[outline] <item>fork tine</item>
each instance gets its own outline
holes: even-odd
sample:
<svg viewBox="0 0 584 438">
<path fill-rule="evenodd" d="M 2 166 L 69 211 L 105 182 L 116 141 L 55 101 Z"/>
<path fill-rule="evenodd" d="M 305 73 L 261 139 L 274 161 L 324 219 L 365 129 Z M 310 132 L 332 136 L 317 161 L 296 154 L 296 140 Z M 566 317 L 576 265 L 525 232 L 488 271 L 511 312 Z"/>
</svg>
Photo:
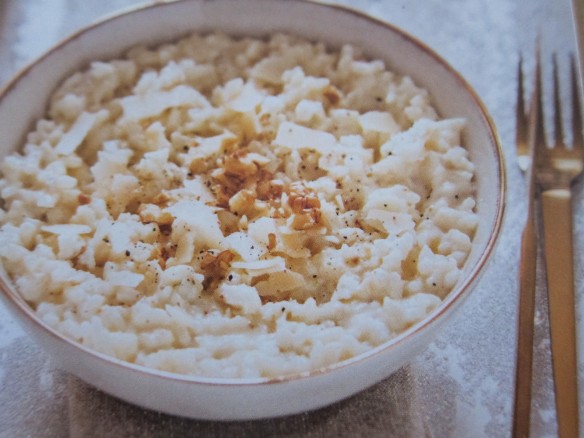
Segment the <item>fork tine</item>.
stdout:
<svg viewBox="0 0 584 438">
<path fill-rule="evenodd" d="M 536 48 L 536 59 L 533 91 L 530 108 L 529 121 L 531 140 L 534 144 L 536 149 L 539 151 L 537 155 L 541 156 L 545 154 L 547 149 L 546 144 L 546 138 L 544 128 L 543 97 L 542 96 L 542 79 L 541 58 L 539 41 Z"/>
<path fill-rule="evenodd" d="M 557 55 L 555 52 L 552 56 L 553 80 L 553 96 L 554 102 L 553 106 L 554 110 L 554 147 L 559 147 L 564 144 L 563 140 L 564 136 L 562 124 L 562 114 L 560 98 L 560 92 Z"/>
<path fill-rule="evenodd" d="M 573 55 L 570 57 L 571 71 L 572 106 L 572 110 L 573 148 L 583 150 L 584 148 L 584 142 L 582 128 L 582 118 L 581 107 L 580 90 L 578 82 L 577 66 Z"/>
<path fill-rule="evenodd" d="M 523 88 L 523 57 L 519 54 L 519 61 L 517 64 L 517 99 L 515 109 L 515 143 L 517 147 L 517 155 L 520 157 L 527 155 L 527 123 L 525 109 L 525 100 Z"/>
<path fill-rule="evenodd" d="M 528 129 L 526 115 L 524 91 L 523 68 L 523 59 L 520 54 L 517 69 L 517 83 L 516 112 L 516 139 L 515 144 L 517 149 L 518 165 L 522 171 L 526 171 L 530 165 L 528 135 Z"/>
<path fill-rule="evenodd" d="M 518 86 L 517 90 L 516 107 L 516 138 L 518 143 L 525 141 L 527 132 L 525 103 L 524 92 L 523 67 L 523 59 L 520 54 L 518 63 L 517 74 L 517 82 Z"/>
</svg>

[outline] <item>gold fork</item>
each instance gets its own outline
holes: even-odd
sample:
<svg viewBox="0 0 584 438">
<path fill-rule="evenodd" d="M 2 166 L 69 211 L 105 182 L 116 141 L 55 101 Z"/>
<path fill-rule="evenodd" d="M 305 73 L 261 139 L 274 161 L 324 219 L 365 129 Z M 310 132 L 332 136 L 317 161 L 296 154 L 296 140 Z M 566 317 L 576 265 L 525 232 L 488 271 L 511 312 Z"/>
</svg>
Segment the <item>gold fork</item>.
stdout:
<svg viewBox="0 0 584 438">
<path fill-rule="evenodd" d="M 518 64 L 518 83 L 516 113 L 516 141 L 518 164 L 521 170 L 527 173 L 528 189 L 528 205 L 527 216 L 521 242 L 521 254 L 519 270 L 519 309 L 518 314 L 515 389 L 513 424 L 513 438 L 524 438 L 529 436 L 530 425 L 534 324 L 537 248 L 537 238 L 535 218 L 535 198 L 536 194 L 534 164 L 536 160 L 535 137 L 535 131 L 540 124 L 539 120 L 540 114 L 538 106 L 539 102 L 535 97 L 539 95 L 540 79 L 540 71 L 537 67 L 534 79 L 533 93 L 529 113 L 526 113 L 525 106 L 522 57 Z M 539 58 L 539 48 L 535 57 Z"/>
<path fill-rule="evenodd" d="M 543 123 L 538 123 L 535 135 L 537 180 L 541 189 L 541 194 L 544 240 L 544 251 L 547 279 L 550 325 L 550 334 L 555 397 L 559 437 L 578 437 L 578 405 L 576 335 L 573 261 L 571 185 L 584 169 L 584 144 L 582 132 L 581 107 L 576 67 L 573 57 L 571 57 L 572 147 L 568 147 L 564 139 L 560 98 L 557 59 L 554 55 L 553 60 L 554 141 L 552 147 L 547 146 Z M 535 97 L 542 121 L 542 92 Z"/>
</svg>

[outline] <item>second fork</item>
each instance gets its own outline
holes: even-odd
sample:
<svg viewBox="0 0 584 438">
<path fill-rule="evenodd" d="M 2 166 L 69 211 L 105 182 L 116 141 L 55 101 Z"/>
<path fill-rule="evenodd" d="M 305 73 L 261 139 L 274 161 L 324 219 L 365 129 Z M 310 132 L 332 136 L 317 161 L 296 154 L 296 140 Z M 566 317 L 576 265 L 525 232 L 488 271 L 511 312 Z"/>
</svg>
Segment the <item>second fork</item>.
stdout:
<svg viewBox="0 0 584 438">
<path fill-rule="evenodd" d="M 571 185 L 582 172 L 584 165 L 584 143 L 582 133 L 581 113 L 578 82 L 575 63 L 571 57 L 572 125 L 572 147 L 567 147 L 563 134 L 557 61 L 555 55 L 553 59 L 554 121 L 554 143 L 552 147 L 548 147 L 543 123 L 538 123 L 535 140 L 537 151 L 536 173 L 541 192 L 541 199 L 543 218 L 544 250 L 547 281 L 550 328 L 550 339 L 559 437 L 578 437 L 579 420 L 578 415 L 578 373 L 576 347 L 576 333 L 572 230 Z M 539 119 L 543 122 L 542 95 L 541 89 L 537 96 L 540 115 Z"/>
</svg>

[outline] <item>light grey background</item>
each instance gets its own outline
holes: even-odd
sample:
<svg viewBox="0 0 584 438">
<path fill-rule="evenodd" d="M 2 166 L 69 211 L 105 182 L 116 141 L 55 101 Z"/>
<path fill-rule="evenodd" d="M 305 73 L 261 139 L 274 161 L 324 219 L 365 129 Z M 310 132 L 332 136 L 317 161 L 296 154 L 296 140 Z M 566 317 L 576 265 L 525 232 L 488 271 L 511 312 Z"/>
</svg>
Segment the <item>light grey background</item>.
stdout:
<svg viewBox="0 0 584 438">
<path fill-rule="evenodd" d="M 519 52 L 525 52 L 527 70 L 532 67 L 536 35 L 540 34 L 545 59 L 553 49 L 559 52 L 561 66 L 567 65 L 567 53 L 575 49 L 569 0 L 342 0 L 328 2 L 351 6 L 390 22 L 422 40 L 444 58 L 469 81 L 483 100 L 497 125 L 507 162 L 508 190 L 507 209 L 503 234 L 494 259 L 480 283 L 455 320 L 420 357 L 386 381 L 352 398 L 316 412 L 280 419 L 253 422 L 221 423 L 190 421 L 139 409 L 101 393 L 56 369 L 46 354 L 29 340 L 0 302 L 0 437 L 121 436 L 270 436 L 352 437 L 363 436 L 500 437 L 510 435 L 513 390 L 519 244 L 526 208 L 525 182 L 515 162 L 514 139 L 514 110 L 516 90 L 516 68 Z M 5 83 L 18 69 L 63 37 L 94 20 L 119 9 L 143 3 L 135 0 L 0 0 L 0 84 Z M 556 436 L 556 427 L 552 390 L 545 296 L 539 288 L 536 334 L 535 381 L 532 427 L 534 437 Z M 583 183 L 576 185 L 574 209 L 579 324 L 582 318 L 584 223 Z M 579 344 L 584 354 L 582 335 Z"/>
</svg>

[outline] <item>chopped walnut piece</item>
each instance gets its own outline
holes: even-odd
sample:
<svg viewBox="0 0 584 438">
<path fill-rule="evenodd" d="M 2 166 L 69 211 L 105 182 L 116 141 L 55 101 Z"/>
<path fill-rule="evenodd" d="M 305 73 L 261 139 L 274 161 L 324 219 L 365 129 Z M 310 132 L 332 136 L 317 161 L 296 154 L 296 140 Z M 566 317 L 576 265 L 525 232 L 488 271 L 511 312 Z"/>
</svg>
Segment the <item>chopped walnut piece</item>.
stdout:
<svg viewBox="0 0 584 438">
<path fill-rule="evenodd" d="M 205 279 L 203 283 L 204 287 L 207 288 L 215 287 L 220 280 L 224 277 L 225 273 L 229 270 L 231 262 L 235 255 L 230 250 L 225 250 L 217 255 L 207 252 L 201 262 L 200 266 L 205 275 Z"/>
<path fill-rule="evenodd" d="M 230 198 L 228 203 L 230 211 L 231 211 L 240 215 L 248 215 L 253 212 L 255 205 L 256 197 L 254 193 L 250 190 L 243 189 L 238 192 Z"/>
<path fill-rule="evenodd" d="M 320 201 L 313 193 L 312 196 L 291 197 L 289 201 L 290 204 L 294 213 L 299 213 L 305 210 L 310 209 L 317 209 L 321 207 Z"/>
<path fill-rule="evenodd" d="M 265 200 L 270 199 L 271 195 L 270 186 L 270 181 L 265 180 L 261 180 L 257 182 L 256 187 L 257 198 L 260 199 Z"/>
<path fill-rule="evenodd" d="M 273 174 L 262 167 L 270 162 L 269 158 L 253 152 L 249 152 L 245 147 L 228 155 L 222 159 L 218 160 L 218 167 L 210 174 L 214 184 L 210 187 L 215 196 L 215 205 L 229 210 L 240 215 L 253 214 L 258 214 L 258 210 L 265 210 L 270 204 L 255 202 L 258 200 L 265 201 L 278 199 L 282 195 L 283 183 L 273 180 Z"/>
<path fill-rule="evenodd" d="M 159 206 L 152 204 L 144 204 L 139 207 L 138 214 L 142 222 L 145 223 L 149 223 L 154 222 L 160 225 L 168 225 L 172 224 L 174 220 L 174 216 L 168 212 L 163 210 Z"/>
<path fill-rule="evenodd" d="M 273 207 L 270 211 L 270 217 L 276 219 L 280 219 L 289 217 L 289 215 L 283 207 Z"/>
<path fill-rule="evenodd" d="M 166 248 L 162 247 L 160 250 L 160 253 L 158 259 L 159 264 L 162 269 L 166 269 L 166 265 L 169 258 L 170 258 L 170 254 Z"/>
<path fill-rule="evenodd" d="M 258 171 L 258 165 L 254 161 L 245 159 L 247 153 L 247 149 L 240 149 L 224 158 L 224 170 L 227 175 L 236 177 L 243 180 L 248 177 L 255 175 Z"/>
<path fill-rule="evenodd" d="M 328 85 L 323 91 L 324 96 L 330 104 L 334 106 L 338 104 L 341 98 L 341 94 L 339 90 L 334 86 L 332 85 Z"/>
<path fill-rule="evenodd" d="M 216 184 L 211 187 L 216 199 L 214 203 L 218 206 L 224 208 L 229 208 L 229 201 L 232 195 L 226 186 L 220 184 Z"/>
<path fill-rule="evenodd" d="M 293 183 L 290 187 L 288 194 L 288 204 L 291 209 L 294 216 L 291 222 L 292 229 L 301 230 L 305 230 L 313 227 L 322 225 L 322 215 L 320 210 L 321 204 L 315 192 L 307 188 L 300 183 Z"/>
<path fill-rule="evenodd" d="M 216 198 L 216 205 L 224 208 L 228 208 L 230 198 L 242 189 L 246 184 L 246 179 L 254 175 L 258 172 L 258 168 L 254 162 L 245 162 L 241 161 L 241 157 L 246 153 L 243 149 L 235 152 L 218 161 L 218 168 L 214 170 L 211 174 L 214 183 L 211 188 Z"/>
<path fill-rule="evenodd" d="M 275 248 L 277 243 L 276 239 L 276 235 L 273 233 L 269 233 L 268 236 L 268 243 L 267 248 L 270 252 L 271 251 Z"/>
<path fill-rule="evenodd" d="M 293 215 L 291 223 L 291 227 L 296 230 L 305 230 L 321 225 L 321 218 L 322 216 L 320 210 L 313 210 L 315 209 L 300 213 L 298 213 Z"/>
<path fill-rule="evenodd" d="M 216 263 L 216 261 L 217 257 L 211 253 L 206 253 L 200 265 L 203 270 L 204 270 L 210 269 L 211 266 Z"/>
<path fill-rule="evenodd" d="M 155 246 L 152 250 L 150 257 L 153 260 L 158 260 L 159 265 L 163 270 L 164 268 L 165 270 L 168 257 L 168 252 L 164 249 L 159 246 Z"/>
<path fill-rule="evenodd" d="M 259 120 L 262 126 L 267 126 L 271 121 L 271 114 L 267 113 L 265 113 L 261 115 Z"/>
<path fill-rule="evenodd" d="M 170 200 L 169 196 L 165 193 L 161 192 L 162 193 L 159 193 L 154 197 L 152 201 L 154 204 L 161 205 L 165 204 Z"/>
<path fill-rule="evenodd" d="M 169 225 L 173 223 L 174 219 L 174 217 L 168 212 L 165 211 L 161 213 L 161 215 L 157 218 L 156 222 L 161 225 Z"/>
<path fill-rule="evenodd" d="M 275 179 L 271 181 L 270 182 L 270 190 L 273 196 L 279 198 L 282 194 L 284 190 L 284 184 L 281 180 L 277 180 Z"/>
<path fill-rule="evenodd" d="M 228 174 L 223 167 L 224 165 L 223 160 L 220 164 L 221 167 L 212 171 L 211 176 L 215 183 L 225 187 L 228 191 L 232 192 L 232 194 L 239 190 L 243 184 L 244 179 L 238 177 L 232 174 Z"/>
<path fill-rule="evenodd" d="M 234 257 L 234 253 L 228 250 L 226 250 L 216 255 L 209 252 L 205 254 L 205 256 L 201 262 L 201 267 L 206 273 L 210 270 L 217 270 L 224 271 L 229 270 L 230 264 Z"/>
<path fill-rule="evenodd" d="M 288 202 L 294 213 L 298 213 L 308 209 L 317 209 L 321 207 L 320 201 L 317 196 L 315 192 L 307 188 L 301 183 L 294 183 L 291 184 L 288 196 Z"/>
<path fill-rule="evenodd" d="M 200 174 L 204 173 L 210 169 L 212 161 L 207 159 L 204 157 L 194 157 L 190 162 L 188 166 L 190 172 L 196 174 Z"/>
<path fill-rule="evenodd" d="M 91 197 L 88 196 L 82 193 L 78 195 L 78 201 L 80 205 L 86 205 L 90 203 L 91 201 Z"/>
<path fill-rule="evenodd" d="M 284 184 L 281 180 L 277 179 L 273 179 L 273 175 L 269 171 L 262 170 L 259 175 L 259 178 L 256 185 L 257 198 L 261 200 L 268 201 L 279 201 L 284 191 Z"/>
</svg>

